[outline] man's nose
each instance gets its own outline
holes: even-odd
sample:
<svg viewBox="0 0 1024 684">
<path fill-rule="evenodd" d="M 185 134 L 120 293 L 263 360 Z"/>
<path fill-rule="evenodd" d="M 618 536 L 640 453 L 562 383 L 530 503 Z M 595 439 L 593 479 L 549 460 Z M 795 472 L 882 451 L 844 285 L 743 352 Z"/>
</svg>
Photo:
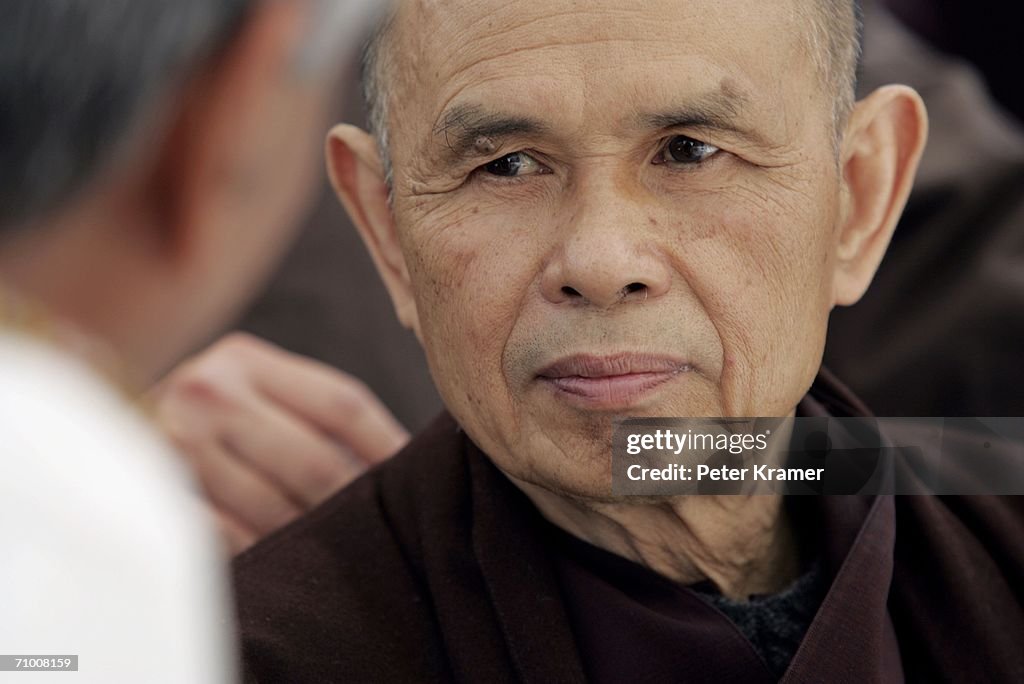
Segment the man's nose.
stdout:
<svg viewBox="0 0 1024 684">
<path fill-rule="evenodd" d="M 544 297 L 552 303 L 586 304 L 601 308 L 609 308 L 621 303 L 635 303 L 659 297 L 668 292 L 671 284 L 671 269 L 650 228 L 656 222 L 645 216 L 626 216 L 621 212 L 610 212 L 606 208 L 579 217 L 564 229 L 564 237 L 557 246 L 542 276 L 541 287 Z"/>
</svg>

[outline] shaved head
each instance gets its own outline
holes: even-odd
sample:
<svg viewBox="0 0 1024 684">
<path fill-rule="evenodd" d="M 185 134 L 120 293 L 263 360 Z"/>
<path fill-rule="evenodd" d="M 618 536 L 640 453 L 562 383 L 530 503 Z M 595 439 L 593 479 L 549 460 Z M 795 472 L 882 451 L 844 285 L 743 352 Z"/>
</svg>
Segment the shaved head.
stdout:
<svg viewBox="0 0 1024 684">
<path fill-rule="evenodd" d="M 862 40 L 862 18 L 859 0 L 797 0 L 794 10 L 794 22 L 807 28 L 804 32 L 807 51 L 824 86 L 834 98 L 833 118 L 837 137 L 854 103 Z M 389 188 L 392 178 L 389 148 L 389 114 L 394 108 L 393 99 L 399 95 L 395 82 L 403 72 L 404 66 L 398 46 L 408 44 L 395 40 L 402 7 L 410 3 L 398 2 L 381 22 L 365 46 L 362 62 L 362 79 L 370 131 L 376 136 Z"/>
</svg>

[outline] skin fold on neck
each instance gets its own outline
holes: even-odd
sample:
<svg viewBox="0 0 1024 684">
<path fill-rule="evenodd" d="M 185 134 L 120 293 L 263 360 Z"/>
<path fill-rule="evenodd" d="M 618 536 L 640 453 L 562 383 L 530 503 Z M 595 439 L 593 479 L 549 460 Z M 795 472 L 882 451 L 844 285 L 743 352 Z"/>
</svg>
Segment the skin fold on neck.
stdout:
<svg viewBox="0 0 1024 684">
<path fill-rule="evenodd" d="M 796 531 L 781 494 L 659 496 L 655 497 L 632 496 L 609 500 L 593 499 L 553 490 L 510 476 L 514 484 L 519 487 L 550 522 L 591 544 L 638 563 L 683 586 L 709 580 L 727 598 L 744 601 L 751 596 L 777 593 L 791 584 L 801 573 L 801 555 Z M 783 465 L 792 427 L 787 421 L 776 427 L 776 437 L 763 457 L 771 466 Z M 796 414 L 795 407 L 787 416 L 792 419 Z"/>
<path fill-rule="evenodd" d="M 565 496 L 513 478 L 513 482 L 526 494 L 548 520 L 587 542 L 640 564 L 669 579 L 685 585 L 710 580 L 726 598 L 746 601 L 751 595 L 777 593 L 793 582 L 800 574 L 800 557 L 796 534 L 780 495 L 683 496 L 623 503 L 593 502 Z"/>
</svg>

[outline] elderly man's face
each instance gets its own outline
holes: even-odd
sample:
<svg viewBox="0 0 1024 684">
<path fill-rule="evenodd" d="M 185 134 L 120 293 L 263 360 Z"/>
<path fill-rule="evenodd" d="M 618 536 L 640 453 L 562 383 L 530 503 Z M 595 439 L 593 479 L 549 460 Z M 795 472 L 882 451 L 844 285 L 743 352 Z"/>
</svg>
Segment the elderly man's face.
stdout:
<svg viewBox="0 0 1024 684">
<path fill-rule="evenodd" d="M 788 416 L 810 386 L 820 362 L 828 314 L 832 306 L 840 190 L 832 124 L 832 100 L 816 70 L 790 3 L 731 0 L 496 1 L 428 4 L 404 10 L 396 25 L 396 43 L 408 49 L 390 135 L 395 174 L 393 213 L 415 304 L 412 318 L 446 404 L 475 441 L 509 474 L 553 489 L 594 496 L 610 491 L 610 427 L 612 416 Z"/>
</svg>

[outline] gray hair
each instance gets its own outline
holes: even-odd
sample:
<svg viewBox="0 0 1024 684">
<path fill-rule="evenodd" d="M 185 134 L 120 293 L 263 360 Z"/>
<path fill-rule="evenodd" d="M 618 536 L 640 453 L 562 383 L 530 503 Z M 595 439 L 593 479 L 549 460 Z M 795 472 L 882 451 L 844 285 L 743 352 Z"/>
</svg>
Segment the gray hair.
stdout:
<svg viewBox="0 0 1024 684">
<path fill-rule="evenodd" d="M 391 95 L 387 75 L 394 72 L 395 66 L 392 51 L 389 44 L 397 8 L 384 16 L 367 42 L 363 52 L 361 78 L 369 130 L 375 136 L 383 167 L 385 183 L 390 190 L 393 186 L 393 171 L 389 150 L 389 116 Z"/>
<path fill-rule="evenodd" d="M 813 0 L 813 5 L 801 18 L 809 24 L 808 38 L 810 54 L 824 86 L 831 90 L 835 105 L 833 111 L 836 134 L 840 132 L 855 104 L 858 72 L 862 56 L 863 32 L 863 18 L 860 0 Z"/>
<path fill-rule="evenodd" d="M 835 104 L 833 112 L 834 126 L 837 138 L 854 104 L 858 70 L 862 51 L 862 32 L 863 22 L 860 0 L 811 0 L 811 5 L 797 5 L 797 21 L 809 23 L 807 38 L 811 58 L 825 87 L 831 89 Z M 389 151 L 389 115 L 391 104 L 390 82 L 396 66 L 390 42 L 395 15 L 393 10 L 379 25 L 365 46 L 362 62 L 362 79 L 369 129 L 376 137 L 388 189 L 392 188 L 393 174 Z"/>
<path fill-rule="evenodd" d="M 138 125 L 155 99 L 228 40 L 253 0 L 5 0 L 0 7 L 0 233 L 33 219 L 63 203 L 108 164 Z"/>
</svg>

